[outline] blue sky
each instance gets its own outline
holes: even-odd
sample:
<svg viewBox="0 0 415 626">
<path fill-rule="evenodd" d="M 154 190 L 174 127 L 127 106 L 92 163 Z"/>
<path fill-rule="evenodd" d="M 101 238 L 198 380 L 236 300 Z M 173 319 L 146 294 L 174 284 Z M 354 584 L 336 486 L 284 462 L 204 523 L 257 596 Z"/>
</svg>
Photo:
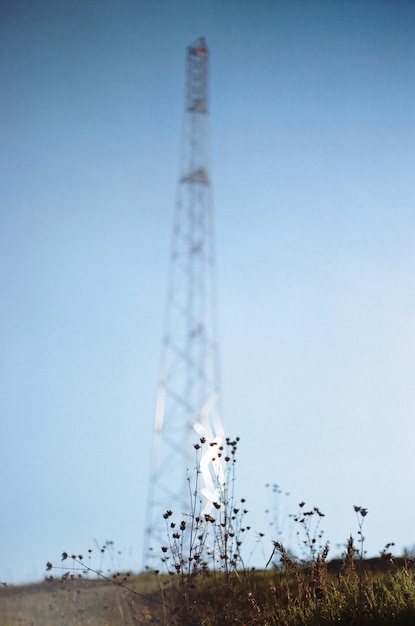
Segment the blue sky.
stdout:
<svg viewBox="0 0 415 626">
<path fill-rule="evenodd" d="M 56 560 L 62 550 L 79 552 L 107 540 L 114 540 L 122 567 L 140 567 L 153 417 L 184 104 L 185 47 L 203 34 L 211 51 L 211 146 L 216 220 L 224 424 L 230 437 L 239 435 L 238 491 L 247 499 L 252 529 L 267 533 L 255 564 L 266 562 L 272 537 L 264 510 L 271 505 L 266 483 L 279 483 L 291 496 L 282 496 L 280 508 L 294 513 L 301 499 L 326 513 L 323 526 L 334 556 L 351 533 L 358 533 L 352 505 L 367 506 L 366 548 L 373 555 L 394 540 L 398 551 L 413 544 L 415 429 L 415 253 L 413 216 L 415 147 L 415 5 L 411 2 L 356 0 L 187 2 L 24 0 L 3 2 L 0 9 L 0 70 L 3 87 L 0 97 L 0 248 L 1 262 L 0 389 L 2 477 L 0 481 L 0 581 L 16 582 L 42 578 L 46 560 Z M 295 544 L 295 533 L 287 520 L 284 533 Z"/>
</svg>

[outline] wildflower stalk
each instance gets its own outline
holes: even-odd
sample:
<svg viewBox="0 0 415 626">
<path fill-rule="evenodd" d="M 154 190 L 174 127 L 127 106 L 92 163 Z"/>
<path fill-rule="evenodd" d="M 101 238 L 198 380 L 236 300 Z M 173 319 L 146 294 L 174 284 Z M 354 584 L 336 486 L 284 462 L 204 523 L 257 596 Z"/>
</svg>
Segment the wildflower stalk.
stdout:
<svg viewBox="0 0 415 626">
<path fill-rule="evenodd" d="M 360 544 L 360 560 L 363 561 L 364 551 L 364 544 L 365 538 L 363 534 L 363 527 L 365 519 L 368 513 L 368 509 L 360 506 L 355 505 L 354 510 L 356 514 L 359 528 L 358 532 Z"/>
<path fill-rule="evenodd" d="M 363 576 L 363 566 L 364 548 L 364 544 L 365 538 L 363 534 L 363 527 L 365 519 L 368 513 L 368 509 L 363 507 L 354 505 L 354 510 L 356 514 L 359 529 L 358 532 L 360 544 L 359 565 L 358 569 L 359 575 L 359 592 L 358 594 L 360 609 L 363 610 L 364 599 Z"/>
</svg>

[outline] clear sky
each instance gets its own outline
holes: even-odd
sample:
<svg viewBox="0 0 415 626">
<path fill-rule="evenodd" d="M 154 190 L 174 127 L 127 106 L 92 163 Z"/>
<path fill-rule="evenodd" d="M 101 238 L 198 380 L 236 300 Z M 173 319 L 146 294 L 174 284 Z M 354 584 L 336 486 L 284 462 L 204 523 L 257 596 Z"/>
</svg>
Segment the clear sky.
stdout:
<svg viewBox="0 0 415 626">
<path fill-rule="evenodd" d="M 1 258 L 0 399 L 2 471 L 0 481 L 0 581 L 17 582 L 43 578 L 45 561 L 58 559 L 61 551 L 82 552 L 109 539 L 115 542 L 121 567 L 137 569 L 141 563 L 147 485 L 170 242 L 182 128 L 186 45 L 204 35 L 211 52 L 211 146 L 216 220 L 224 424 L 228 435 L 241 437 L 236 488 L 247 501 L 252 529 L 267 533 L 254 563 L 263 566 L 270 553 L 272 537 L 265 512 L 272 502 L 265 483 L 277 483 L 291 496 L 281 496 L 280 509 L 295 513 L 300 500 L 325 512 L 323 528 L 336 556 L 350 534 L 358 535 L 353 504 L 369 508 L 365 532 L 368 554 L 375 555 L 391 540 L 398 551 L 415 543 L 414 519 L 415 411 L 415 3 L 403 0 L 211 0 L 3 0 L 0 7 L 0 254 Z M 288 520 L 283 533 L 295 544 Z"/>
</svg>

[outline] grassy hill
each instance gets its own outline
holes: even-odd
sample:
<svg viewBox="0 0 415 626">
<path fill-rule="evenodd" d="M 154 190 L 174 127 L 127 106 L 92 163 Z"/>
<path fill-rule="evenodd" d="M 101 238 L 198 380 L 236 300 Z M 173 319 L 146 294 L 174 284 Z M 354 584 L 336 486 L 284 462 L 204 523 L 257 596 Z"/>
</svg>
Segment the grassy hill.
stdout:
<svg viewBox="0 0 415 626">
<path fill-rule="evenodd" d="M 368 511 L 365 507 L 354 506 L 358 528 L 358 549 L 350 536 L 342 559 L 328 562 L 329 544 L 323 542 L 320 522 L 324 515 L 317 507 L 308 508 L 301 501 L 297 514 L 290 517 L 296 528 L 300 556 L 292 556 L 281 543 L 274 541 L 272 553 L 263 571 L 245 568 L 240 548 L 250 527 L 245 524 L 245 499 L 237 500 L 234 494 L 236 441 L 227 440 L 227 475 L 221 489 L 221 501 L 213 503 L 212 514 L 201 514 L 196 475 L 188 513 L 177 518 L 170 509 L 163 514 L 166 527 L 165 545 L 160 546 L 160 569 L 136 576 L 121 573 L 105 574 L 92 567 L 91 549 L 86 557 L 62 553 L 59 564 L 46 563 L 46 581 L 35 585 L 0 588 L 0 626 L 121 626 L 156 624 L 167 626 L 309 626 L 415 626 L 415 576 L 414 559 L 396 559 L 388 550 L 392 544 L 387 544 L 379 559 L 365 559 L 363 527 Z M 114 548 L 112 542 L 107 542 L 98 552 L 103 557 Z"/>
<path fill-rule="evenodd" d="M 0 589 L 0 626 L 68 626 L 74 624 L 93 626 L 124 626 L 145 624 L 219 626 L 226 624 L 283 626 L 388 625 L 414 626 L 415 622 L 415 578 L 412 561 L 403 560 L 377 559 L 365 560 L 355 559 L 350 550 L 343 561 L 326 562 L 323 554 L 319 554 L 315 560 L 306 564 L 296 562 L 280 547 L 281 567 L 263 571 L 249 570 L 234 570 L 228 573 L 203 570 L 183 576 L 179 573 L 171 575 L 142 574 L 137 576 L 117 574 L 108 578 L 87 578 L 70 574 L 70 568 L 63 576 L 37 584 Z"/>
</svg>

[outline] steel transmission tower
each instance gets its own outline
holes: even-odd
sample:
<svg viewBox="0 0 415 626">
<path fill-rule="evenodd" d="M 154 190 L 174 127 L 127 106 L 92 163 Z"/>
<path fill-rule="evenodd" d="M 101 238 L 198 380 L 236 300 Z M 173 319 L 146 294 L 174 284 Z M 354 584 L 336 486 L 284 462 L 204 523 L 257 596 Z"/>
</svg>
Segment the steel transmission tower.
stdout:
<svg viewBox="0 0 415 626">
<path fill-rule="evenodd" d="M 200 39 L 187 48 L 185 111 L 181 166 L 174 217 L 166 311 L 154 424 L 152 464 L 147 505 L 146 532 L 144 550 L 144 565 L 149 566 L 160 558 L 162 545 L 166 543 L 166 528 L 163 513 L 170 509 L 179 516 L 189 511 L 190 505 L 189 475 L 194 474 L 198 464 L 201 510 L 208 514 L 214 502 L 219 501 L 224 478 L 224 465 L 221 459 L 212 455 L 212 443 L 222 444 L 224 435 L 220 414 L 220 395 L 216 313 L 214 233 L 208 155 L 208 70 L 209 54 L 204 39 Z M 194 446 L 202 440 L 202 445 L 197 461 Z"/>
</svg>

